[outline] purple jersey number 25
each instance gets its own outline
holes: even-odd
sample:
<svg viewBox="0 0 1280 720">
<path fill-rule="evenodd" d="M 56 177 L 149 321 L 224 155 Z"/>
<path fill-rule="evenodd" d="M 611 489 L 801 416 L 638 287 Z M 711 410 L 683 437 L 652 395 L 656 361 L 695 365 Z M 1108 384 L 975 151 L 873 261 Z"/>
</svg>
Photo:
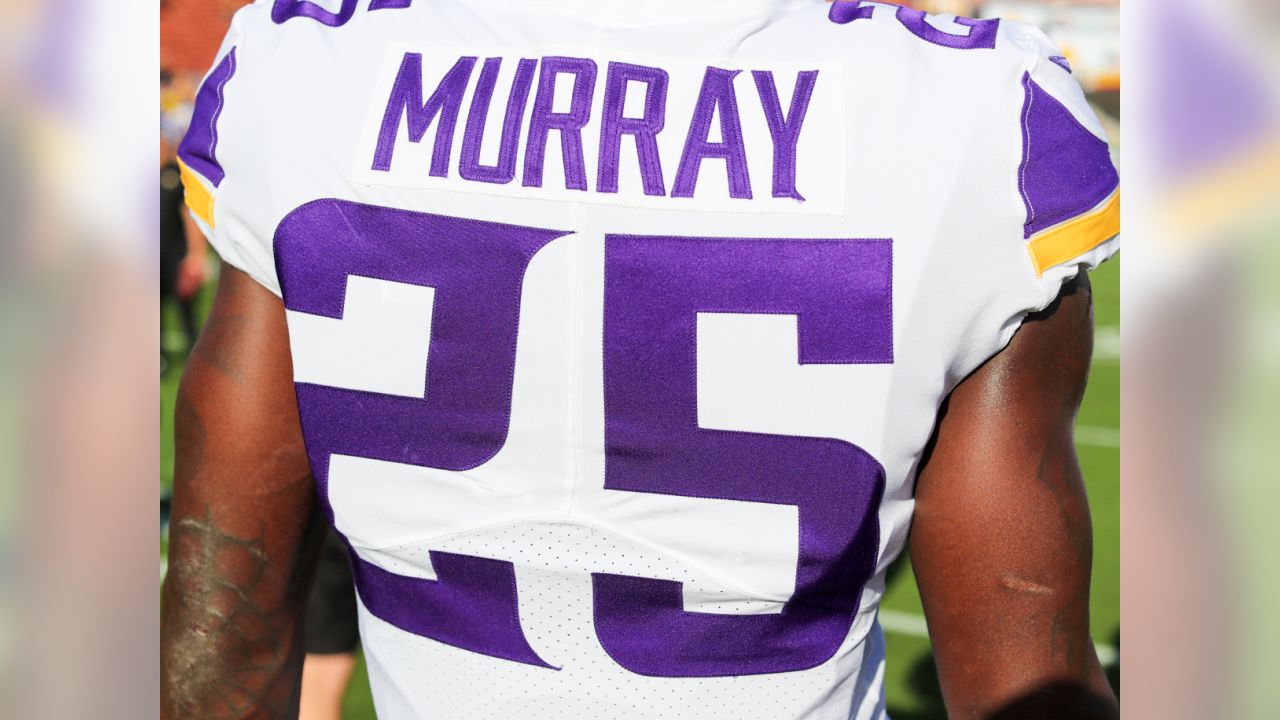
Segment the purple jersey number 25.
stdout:
<svg viewBox="0 0 1280 720">
<path fill-rule="evenodd" d="M 877 511 L 884 483 L 883 467 L 861 448 L 842 440 L 701 429 L 697 422 L 696 321 L 698 312 L 796 315 L 799 364 L 892 363 L 891 244 L 888 240 L 824 240 L 693 238 L 610 235 L 605 240 L 604 356 L 607 489 L 792 505 L 799 510 L 799 551 L 794 594 L 779 613 L 740 616 L 684 612 L 679 582 L 606 574 L 594 575 L 596 629 L 603 647 L 622 666 L 644 675 L 695 677 L 787 672 L 817 666 L 831 657 L 845 639 L 857 610 L 862 586 L 873 574 L 878 548 Z"/>
<path fill-rule="evenodd" d="M 800 516 L 795 592 L 778 614 L 737 616 L 683 611 L 681 583 L 604 573 L 593 575 L 596 632 L 603 647 L 621 666 L 640 674 L 680 678 L 785 672 L 814 667 L 833 656 L 854 621 L 863 584 L 872 576 L 878 549 L 877 511 L 885 479 L 882 466 L 861 448 L 841 440 L 698 428 L 696 405 L 696 323 L 698 312 L 796 315 L 799 364 L 892 363 L 891 241 L 695 238 L 610 235 L 605 238 L 604 357 L 606 489 L 793 505 Z M 324 497 L 329 457 L 335 453 L 450 470 L 464 470 L 486 462 L 504 445 L 509 421 L 520 291 L 525 270 L 534 253 L 563 233 L 323 199 L 300 207 L 282 221 L 275 239 L 278 272 L 287 309 L 341 318 L 347 276 L 356 275 L 435 287 L 436 306 L 430 331 L 428 392 L 417 400 L 299 382 L 298 398 L 309 455 Z M 398 576 L 353 555 L 361 598 L 371 613 L 398 628 L 470 651 L 550 668 L 526 642 L 518 614 L 514 567 L 507 561 L 432 551 L 437 580 Z"/>
</svg>

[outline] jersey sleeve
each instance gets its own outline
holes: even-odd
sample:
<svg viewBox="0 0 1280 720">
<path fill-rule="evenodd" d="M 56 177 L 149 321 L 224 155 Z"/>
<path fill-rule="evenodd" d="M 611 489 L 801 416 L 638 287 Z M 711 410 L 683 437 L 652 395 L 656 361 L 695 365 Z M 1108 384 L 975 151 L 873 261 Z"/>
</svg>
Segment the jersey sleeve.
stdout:
<svg viewBox="0 0 1280 720">
<path fill-rule="evenodd" d="M 190 126 L 178 148 L 178 157 L 188 210 L 223 261 L 243 271 L 276 295 L 281 294 L 274 263 L 270 234 L 255 228 L 251 218 L 260 210 L 251 206 L 256 192 L 253 185 L 261 175 L 251 166 L 255 155 L 252 112 L 255 105 L 245 67 L 244 14 L 253 10 L 251 6 L 237 13 L 210 70 L 197 91 Z"/>
<path fill-rule="evenodd" d="M 981 142 L 974 146 L 985 162 L 974 163 L 981 171 L 955 192 L 959 197 L 972 198 L 976 209 L 958 236 L 963 241 L 964 254 L 955 260 L 954 267 L 968 270 L 955 312 L 958 327 L 964 328 L 950 367 L 952 380 L 962 379 L 1008 344 L 1028 315 L 1048 308 L 1060 294 L 1063 285 L 1083 270 L 1091 270 L 1119 251 L 1119 180 L 1102 127 L 1058 49 L 1041 31 L 1026 25 L 1001 20 L 1000 52 L 1008 52 L 1008 62 L 990 81 L 998 85 L 992 96 L 1000 99 L 980 109 Z"/>
<path fill-rule="evenodd" d="M 1120 221 L 1119 179 L 1103 129 L 1061 53 L 1039 30 L 1033 30 L 1034 50 L 1029 68 L 1022 73 L 1020 120 L 1021 159 L 1017 171 L 1017 186 L 1024 219 L 1022 237 L 1028 269 L 1041 289 L 1041 309 L 1056 298 L 1061 284 L 1083 269 L 1092 269 L 1117 252 Z"/>
</svg>

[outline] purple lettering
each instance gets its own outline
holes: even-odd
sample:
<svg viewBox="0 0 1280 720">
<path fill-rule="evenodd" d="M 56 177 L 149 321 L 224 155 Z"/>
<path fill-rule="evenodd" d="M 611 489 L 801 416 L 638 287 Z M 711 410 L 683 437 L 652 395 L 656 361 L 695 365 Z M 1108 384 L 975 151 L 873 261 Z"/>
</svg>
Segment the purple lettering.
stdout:
<svg viewBox="0 0 1280 720">
<path fill-rule="evenodd" d="M 905 7 L 899 7 L 896 12 L 897 19 L 911 32 L 920 38 L 936 45 L 959 49 L 994 49 L 996 41 L 999 19 L 976 20 L 964 17 L 957 17 L 953 20 L 957 25 L 969 27 L 967 35 L 957 35 L 937 29 L 926 21 L 927 14 L 923 11 Z"/>
<path fill-rule="evenodd" d="M 796 149 L 809 102 L 817 78 L 818 70 L 798 72 L 788 114 L 783 117 L 772 71 L 752 71 L 773 142 L 773 171 L 772 196 L 805 200 L 796 189 Z"/>
<path fill-rule="evenodd" d="M 463 179 L 504 185 L 514 178 L 521 125 L 537 61 L 532 59 L 520 59 L 516 70 L 503 123 L 497 164 L 490 167 L 480 163 L 481 148 L 490 104 L 503 58 L 491 56 L 483 65 L 469 111 L 462 145 L 459 172 Z"/>
<path fill-rule="evenodd" d="M 830 21 L 836 24 L 847 24 L 855 20 L 873 17 L 874 5 L 865 5 L 859 0 L 835 0 L 831 5 L 828 16 Z"/>
<path fill-rule="evenodd" d="M 656 137 L 664 127 L 666 95 L 669 82 L 668 72 L 660 68 L 616 62 L 609 62 L 602 115 L 597 186 L 597 192 L 618 193 L 619 161 L 623 133 L 634 136 L 644 193 L 651 196 L 665 196 L 665 186 Z M 631 81 L 646 83 L 644 111 L 641 118 L 628 118 L 623 116 L 627 85 Z"/>
<path fill-rule="evenodd" d="M 308 0 L 276 0 L 272 8 L 271 15 L 273 22 L 281 24 L 294 17 L 305 17 L 310 18 L 330 27 L 340 27 L 350 20 L 356 9 L 358 0 L 343 0 L 337 13 L 332 12 Z"/>
<path fill-rule="evenodd" d="M 707 158 L 725 159 L 731 198 L 752 199 L 747 162 L 733 80 L 741 71 L 707 67 L 687 136 L 671 197 L 693 197 L 702 161 Z M 709 135 L 713 114 L 718 114 L 721 133 L 721 142 L 710 142 Z"/>
<path fill-rule="evenodd" d="M 969 28 L 967 35 L 954 34 L 940 30 L 927 22 L 927 13 L 921 10 L 885 4 L 885 8 L 894 8 L 896 18 L 900 24 L 917 37 L 935 45 L 959 49 L 991 49 L 995 47 L 999 23 L 999 19 L 978 20 L 962 17 L 954 18 L 955 24 Z M 880 3 L 873 3 L 866 0 L 835 0 L 829 11 L 829 21 L 838 24 L 845 24 L 861 19 L 873 18 L 873 9 Z"/>
<path fill-rule="evenodd" d="M 531 117 L 526 148 L 523 186 L 542 187 L 546 144 L 551 129 L 559 130 L 565 176 L 566 189 L 587 190 L 581 131 L 590 120 L 591 104 L 598 67 L 592 59 L 557 56 L 543 57 L 538 88 Z M 574 85 L 569 111 L 564 113 L 553 112 L 556 77 L 560 74 L 574 74 Z"/>
<path fill-rule="evenodd" d="M 429 175 L 447 178 L 452 141 L 460 105 L 477 58 L 473 56 L 462 56 L 446 74 L 430 97 L 423 103 L 422 55 L 418 53 L 405 53 L 389 97 L 381 127 L 372 165 L 373 170 L 389 171 L 401 117 L 406 117 L 410 142 L 419 143 L 432 121 L 439 115 Z"/>
</svg>

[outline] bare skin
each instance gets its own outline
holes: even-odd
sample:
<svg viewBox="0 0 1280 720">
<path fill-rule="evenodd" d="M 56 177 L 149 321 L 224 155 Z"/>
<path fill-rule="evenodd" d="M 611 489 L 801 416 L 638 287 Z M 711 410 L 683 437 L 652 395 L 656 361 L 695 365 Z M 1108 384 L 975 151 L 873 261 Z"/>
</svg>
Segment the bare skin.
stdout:
<svg viewBox="0 0 1280 720">
<path fill-rule="evenodd" d="M 1069 284 L 1053 307 L 1025 322 L 1008 347 L 963 381 L 952 393 L 941 414 L 932 447 L 918 479 L 910 551 L 927 619 L 949 717 L 1049 720 L 1119 718 L 1118 705 L 1099 662 L 1089 634 L 1089 598 L 1092 546 L 1090 515 L 1073 439 L 1073 425 L 1085 386 L 1092 353 L 1092 306 L 1088 280 Z"/>
<path fill-rule="evenodd" d="M 1118 709 L 1091 642 L 1088 625 L 1089 576 L 1092 550 L 1089 514 L 1072 439 L 1072 427 L 1086 380 L 1093 339 L 1088 281 L 1068 287 L 1057 304 L 1025 324 L 1007 348 L 960 384 L 949 398 L 918 480 L 916 518 L 910 543 L 949 714 L 955 718 L 1084 720 L 1118 717 Z M 177 456 L 169 571 L 162 616 L 162 718 L 296 718 L 302 669 L 301 624 L 308 585 L 322 531 L 297 416 L 283 309 L 280 300 L 239 272 L 226 266 L 212 313 L 183 378 L 176 416 Z"/>
<path fill-rule="evenodd" d="M 307 654 L 302 673 L 300 704 L 298 720 L 341 720 L 341 713 L 344 696 L 356 665 L 356 659 L 353 653 Z"/>
<path fill-rule="evenodd" d="M 176 458 L 168 573 L 162 596 L 161 653 L 161 717 L 175 720 L 238 718 L 296 718 L 302 661 L 301 620 L 323 523 L 316 511 L 315 494 L 300 432 L 283 309 L 280 300 L 242 273 L 227 267 L 223 272 L 214 306 L 184 372 L 175 413 Z"/>
</svg>

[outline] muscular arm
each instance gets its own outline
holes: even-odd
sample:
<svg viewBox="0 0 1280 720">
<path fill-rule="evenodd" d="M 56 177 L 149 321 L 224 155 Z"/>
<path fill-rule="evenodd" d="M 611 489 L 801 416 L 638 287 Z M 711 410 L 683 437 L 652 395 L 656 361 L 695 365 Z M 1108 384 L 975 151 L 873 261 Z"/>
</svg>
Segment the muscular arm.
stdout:
<svg viewBox="0 0 1280 720">
<path fill-rule="evenodd" d="M 1073 441 L 1073 422 L 1082 397 L 1092 353 L 1091 298 L 1087 278 L 1067 286 L 1054 306 L 1026 321 L 1007 348 L 962 382 L 951 394 L 937 429 L 933 446 L 919 476 L 910 551 L 924 605 L 948 713 L 953 718 L 1072 720 L 1119 717 L 1118 706 L 1100 665 L 1089 632 L 1089 593 L 1092 547 L 1090 515 Z"/>
<path fill-rule="evenodd" d="M 184 372 L 175 410 L 176 457 L 168 573 L 162 596 L 161 647 L 161 716 L 170 720 L 296 717 L 302 655 L 301 618 L 317 544 L 322 535 L 309 468 L 300 433 L 283 308 L 280 300 L 239 271 L 224 266 L 213 308 Z"/>
</svg>

